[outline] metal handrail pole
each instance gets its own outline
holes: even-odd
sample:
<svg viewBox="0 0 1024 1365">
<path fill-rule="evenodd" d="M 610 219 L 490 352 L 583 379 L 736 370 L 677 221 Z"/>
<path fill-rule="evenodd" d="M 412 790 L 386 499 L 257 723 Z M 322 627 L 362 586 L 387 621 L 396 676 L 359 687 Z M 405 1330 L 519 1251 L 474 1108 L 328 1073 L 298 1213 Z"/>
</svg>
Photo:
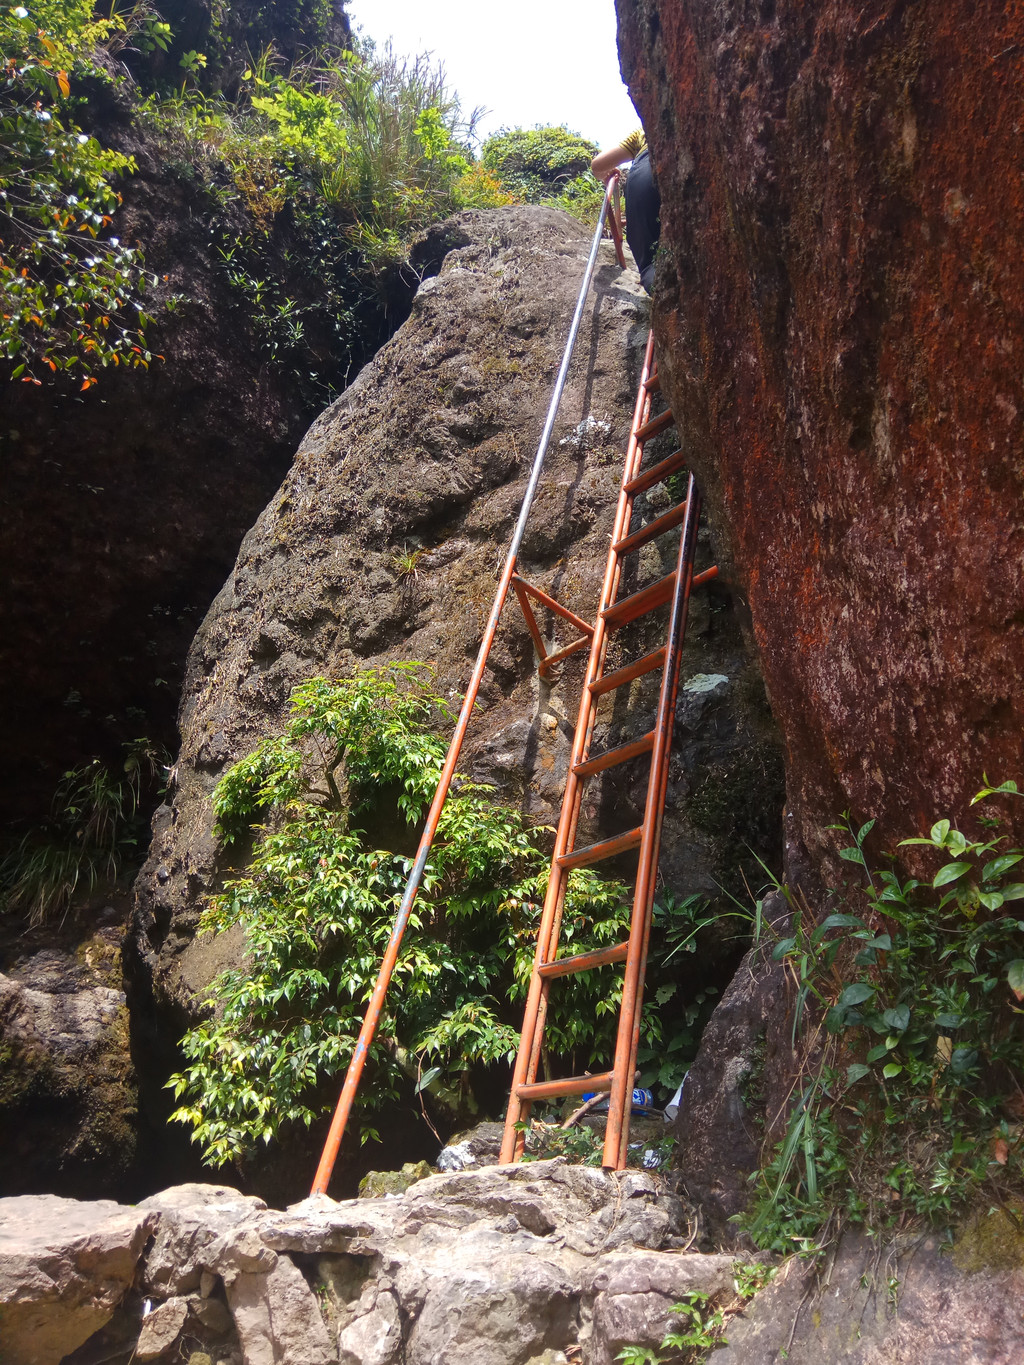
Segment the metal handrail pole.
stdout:
<svg viewBox="0 0 1024 1365">
<path fill-rule="evenodd" d="M 607 187 L 561 363 L 524 498 L 474 668 L 398 912 L 349 1066 L 311 1191 L 312 1195 L 326 1193 L 371 1043 L 374 1038 L 403 937 L 445 803 L 502 610 L 505 603 L 559 407 L 598 256 L 615 180 L 610 180 Z"/>
</svg>

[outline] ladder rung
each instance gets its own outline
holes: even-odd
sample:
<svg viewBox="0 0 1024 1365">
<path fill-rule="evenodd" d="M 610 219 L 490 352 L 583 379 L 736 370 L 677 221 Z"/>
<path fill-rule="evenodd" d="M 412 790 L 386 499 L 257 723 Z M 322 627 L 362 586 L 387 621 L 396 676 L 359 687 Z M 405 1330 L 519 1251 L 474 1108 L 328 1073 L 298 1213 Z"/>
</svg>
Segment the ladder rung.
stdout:
<svg viewBox="0 0 1024 1365">
<path fill-rule="evenodd" d="M 640 844 L 643 834 L 643 825 L 632 830 L 609 839 L 599 842 L 560 856 L 556 860 L 559 867 L 570 870 L 610 858 L 634 848 Z"/>
<path fill-rule="evenodd" d="M 578 776 L 588 776 L 625 762 L 651 750 L 654 742 L 654 732 L 652 731 L 637 740 L 624 744 L 574 766 L 572 771 Z"/>
<path fill-rule="evenodd" d="M 675 571 L 634 594 L 612 605 L 601 613 L 608 628 L 613 629 L 628 623 L 654 610 L 669 601 L 673 593 L 677 575 Z"/>
<path fill-rule="evenodd" d="M 590 970 L 613 963 L 625 961 L 628 953 L 628 943 L 623 943 L 586 953 L 559 959 L 539 966 L 538 973 L 542 978 L 548 979 L 577 973 Z"/>
<path fill-rule="evenodd" d="M 652 671 L 663 666 L 667 649 L 663 646 L 657 650 L 591 683 L 589 689 L 594 697 L 603 695 Z"/>
<path fill-rule="evenodd" d="M 687 458 L 683 449 L 678 449 L 671 455 L 636 476 L 624 484 L 625 492 L 632 496 L 649 488 L 669 477 L 687 464 Z"/>
<path fill-rule="evenodd" d="M 636 433 L 636 439 L 638 443 L 642 443 L 660 433 L 675 422 L 672 412 L 668 410 L 651 419 L 638 429 Z"/>
<path fill-rule="evenodd" d="M 684 501 L 648 524 L 613 544 L 613 550 L 620 555 L 629 553 L 677 526 L 685 519 L 688 502 Z"/>
<path fill-rule="evenodd" d="M 584 1093 L 588 1091 L 600 1092 L 611 1090 L 614 1077 L 613 1071 L 589 1076 L 572 1077 L 561 1080 L 517 1086 L 515 1095 L 521 1100 L 536 1100 Z"/>
<path fill-rule="evenodd" d="M 644 382 L 644 388 L 649 393 L 659 392 L 661 387 L 660 380 L 660 373 L 656 371 Z"/>
</svg>

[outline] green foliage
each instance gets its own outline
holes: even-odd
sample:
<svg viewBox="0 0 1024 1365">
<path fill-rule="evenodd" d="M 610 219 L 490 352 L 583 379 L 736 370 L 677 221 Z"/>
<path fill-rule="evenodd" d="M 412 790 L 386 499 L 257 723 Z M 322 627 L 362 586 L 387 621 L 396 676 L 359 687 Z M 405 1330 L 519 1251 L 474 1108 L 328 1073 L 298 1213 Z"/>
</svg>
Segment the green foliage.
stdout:
<svg viewBox="0 0 1024 1365">
<path fill-rule="evenodd" d="M 635 1346 L 626 1346 L 615 1358 L 625 1365 L 666 1365 L 669 1361 L 681 1365 L 696 1365 L 707 1358 L 707 1353 L 719 1346 L 728 1345 L 722 1334 L 726 1321 L 724 1308 L 712 1306 L 710 1295 L 701 1291 L 691 1291 L 671 1307 L 671 1314 L 679 1319 L 678 1326 L 666 1334 L 658 1350 Z"/>
<path fill-rule="evenodd" d="M 0 356 L 10 363 L 10 377 L 37 384 L 58 374 L 80 381 L 81 390 L 95 385 L 97 370 L 113 365 L 148 366 L 153 357 L 146 345 L 145 329 L 150 319 L 143 306 L 145 292 L 155 281 L 143 271 L 141 254 L 108 234 L 120 200 L 115 181 L 135 168 L 131 158 L 104 148 L 75 122 L 76 88 L 83 76 L 102 78 L 91 54 L 125 26 L 120 19 L 94 20 L 92 0 L 31 0 L 30 6 L 0 7 L 0 44 L 5 56 L 0 82 Z"/>
<path fill-rule="evenodd" d="M 597 153 L 597 146 L 562 126 L 538 126 L 533 129 L 504 129 L 488 138 L 481 149 L 482 165 L 497 175 L 503 185 L 529 203 L 541 203 L 566 193 L 569 187 L 590 175 L 590 162 Z"/>
<path fill-rule="evenodd" d="M 749 931 L 750 917 L 739 911 L 734 916 L 708 913 L 708 900 L 698 895 L 679 900 L 666 891 L 654 904 L 652 919 L 652 942 L 645 982 L 645 996 L 652 1006 L 646 1034 L 638 1050 L 639 1085 L 670 1094 L 676 1089 L 689 1064 L 696 1054 L 701 1034 L 715 1004 L 718 990 L 712 983 L 684 994 L 680 986 L 674 960 L 682 953 L 695 954 L 701 931 L 725 918 L 742 920 L 745 935 Z"/>
<path fill-rule="evenodd" d="M 784 1138 L 758 1180 L 758 1199 L 746 1225 L 758 1245 L 775 1250 L 814 1249 L 834 1211 L 873 1228 L 907 1215 L 944 1225 L 980 1193 L 1000 1201 L 1024 1183 L 1016 1109 L 1021 1080 L 1021 970 L 1024 965 L 1024 923 L 1012 907 L 1024 897 L 1024 883 L 1016 881 L 1024 851 L 1006 848 L 1003 836 L 970 839 L 943 819 L 925 837 L 903 841 L 932 850 L 943 860 L 928 880 L 902 879 L 894 870 L 871 871 L 863 846 L 873 824 L 846 827 L 853 841 L 840 854 L 865 875 L 866 914 L 836 913 L 808 932 L 795 914 L 793 932 L 775 947 L 775 956 L 790 965 L 797 992 L 794 1028 L 813 1029 L 820 1061 L 802 1081 Z M 1018 794 L 1013 783 L 987 789 L 977 797 Z"/>
<path fill-rule="evenodd" d="M 171 1083 L 183 1103 L 173 1117 L 191 1127 L 208 1160 L 220 1165 L 294 1122 L 309 1124 L 334 1097 L 318 1087 L 346 1068 L 410 866 L 407 854 L 379 844 L 382 828 L 402 845 L 422 817 L 435 789 L 446 748 L 433 726 L 451 719 L 448 705 L 427 688 L 423 664 L 394 664 L 337 682 L 315 679 L 296 690 L 285 735 L 266 741 L 225 775 L 215 791 L 214 808 L 221 836 L 232 841 L 262 818 L 251 863 L 203 912 L 203 934 L 242 927 L 248 947 L 244 964 L 219 976 L 210 990 L 211 1017 L 182 1040 L 187 1066 Z M 371 1058 L 372 1076 L 360 1093 L 365 1111 L 396 1099 L 411 1071 L 426 1091 L 439 1084 L 467 1091 L 470 1067 L 493 1064 L 514 1054 L 521 1002 L 530 974 L 547 861 L 518 814 L 494 804 L 488 789 L 459 778 L 450 796 L 396 968 L 394 989 Z M 551 1013 L 547 1041 L 552 1057 L 590 1065 L 611 1055 L 621 974 L 607 970 L 571 979 Z M 620 888 L 586 872 L 574 874 L 565 900 L 566 951 L 581 951 L 620 939 L 629 913 Z"/>
<path fill-rule="evenodd" d="M 268 47 L 240 73 L 241 87 L 234 100 L 208 97 L 194 87 L 148 99 L 144 116 L 166 147 L 169 160 L 205 194 L 214 251 L 241 319 L 248 323 L 270 365 L 288 374 L 313 407 L 328 401 L 346 381 L 348 365 L 363 354 L 368 327 L 388 306 L 398 277 L 408 289 L 407 255 L 410 241 L 421 229 L 463 207 L 494 205 L 510 201 L 498 181 L 470 158 L 464 145 L 471 135 L 473 116 L 464 117 L 440 70 L 424 57 L 406 61 L 367 45 L 351 53 L 325 49 L 286 67 Z"/>
<path fill-rule="evenodd" d="M 233 121 L 234 134 L 222 147 L 231 165 L 245 160 L 253 143 L 270 158 L 288 194 L 322 196 L 355 247 L 373 269 L 403 257 L 409 239 L 424 226 L 445 216 L 465 200 L 464 184 L 470 165 L 461 143 L 472 133 L 472 118 L 464 121 L 457 98 L 446 87 L 442 72 L 426 58 L 399 60 L 388 48 L 381 54 L 368 47 L 354 53 L 322 54 L 284 74 L 274 72 L 268 62 L 256 63 L 246 73 L 250 115 L 242 104 Z"/>
<path fill-rule="evenodd" d="M 7 910 L 25 913 L 35 926 L 64 912 L 78 889 L 92 890 L 101 881 L 114 879 L 137 856 L 143 834 L 140 806 L 144 794 L 155 787 L 165 756 L 161 748 L 142 738 L 131 743 L 120 774 L 96 760 L 65 772 L 54 796 L 50 821 L 10 844 L 0 859 L 0 892 Z"/>
</svg>

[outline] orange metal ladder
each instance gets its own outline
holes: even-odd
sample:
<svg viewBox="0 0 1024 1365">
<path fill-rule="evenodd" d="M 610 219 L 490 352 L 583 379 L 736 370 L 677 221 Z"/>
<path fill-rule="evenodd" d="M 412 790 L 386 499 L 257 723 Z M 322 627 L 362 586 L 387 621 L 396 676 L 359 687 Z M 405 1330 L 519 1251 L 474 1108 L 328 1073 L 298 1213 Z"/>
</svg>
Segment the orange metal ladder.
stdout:
<svg viewBox="0 0 1024 1365">
<path fill-rule="evenodd" d="M 537 649 L 541 674 L 575 650 L 590 646 L 578 718 L 509 1101 L 500 1160 L 516 1161 L 524 1151 L 526 1126 L 535 1101 L 594 1091 L 611 1092 L 602 1165 L 620 1169 L 625 1166 L 641 1016 L 643 985 L 651 923 L 681 651 L 691 588 L 717 575 L 717 568 L 693 575 L 700 500 L 691 474 L 684 501 L 631 532 L 635 498 L 683 469 L 687 460 L 681 449 L 643 469 L 644 446 L 675 423 L 670 410 L 651 417 L 652 400 L 660 385 L 653 363 L 653 336 L 648 342 L 625 463 L 601 598 L 593 628 L 521 580 L 512 579 Z M 613 1067 L 608 1072 L 537 1082 L 548 1000 L 553 983 L 565 976 L 621 961 L 625 966 Z M 640 849 L 628 940 L 623 944 L 569 957 L 558 957 L 561 918 L 570 871 L 612 858 L 633 849 Z M 650 765 L 643 821 L 638 827 L 586 847 L 576 848 L 582 793 L 590 776 L 649 753 Z M 620 687 L 659 669 L 662 675 L 654 727 L 641 738 L 594 756 L 590 755 L 600 700 Z M 663 646 L 609 673 L 604 670 L 612 632 L 666 605 L 671 609 Z M 626 597 L 618 597 L 627 556 L 674 528 L 681 527 L 676 570 Z M 528 599 L 533 597 L 571 621 L 581 632 L 579 640 L 551 655 L 547 654 Z"/>
</svg>

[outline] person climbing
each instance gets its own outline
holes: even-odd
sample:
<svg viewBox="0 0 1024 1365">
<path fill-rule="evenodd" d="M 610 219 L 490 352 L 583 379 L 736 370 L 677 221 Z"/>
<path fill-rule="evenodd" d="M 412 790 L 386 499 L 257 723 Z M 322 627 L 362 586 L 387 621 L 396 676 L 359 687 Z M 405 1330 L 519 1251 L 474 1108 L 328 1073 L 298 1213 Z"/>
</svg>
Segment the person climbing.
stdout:
<svg viewBox="0 0 1024 1365">
<path fill-rule="evenodd" d="M 653 294 L 654 263 L 660 232 L 660 197 L 643 131 L 637 130 L 616 146 L 598 154 L 592 161 L 591 170 L 596 178 L 605 182 L 618 166 L 628 161 L 632 162 L 625 181 L 625 235 L 646 291 Z"/>
</svg>

